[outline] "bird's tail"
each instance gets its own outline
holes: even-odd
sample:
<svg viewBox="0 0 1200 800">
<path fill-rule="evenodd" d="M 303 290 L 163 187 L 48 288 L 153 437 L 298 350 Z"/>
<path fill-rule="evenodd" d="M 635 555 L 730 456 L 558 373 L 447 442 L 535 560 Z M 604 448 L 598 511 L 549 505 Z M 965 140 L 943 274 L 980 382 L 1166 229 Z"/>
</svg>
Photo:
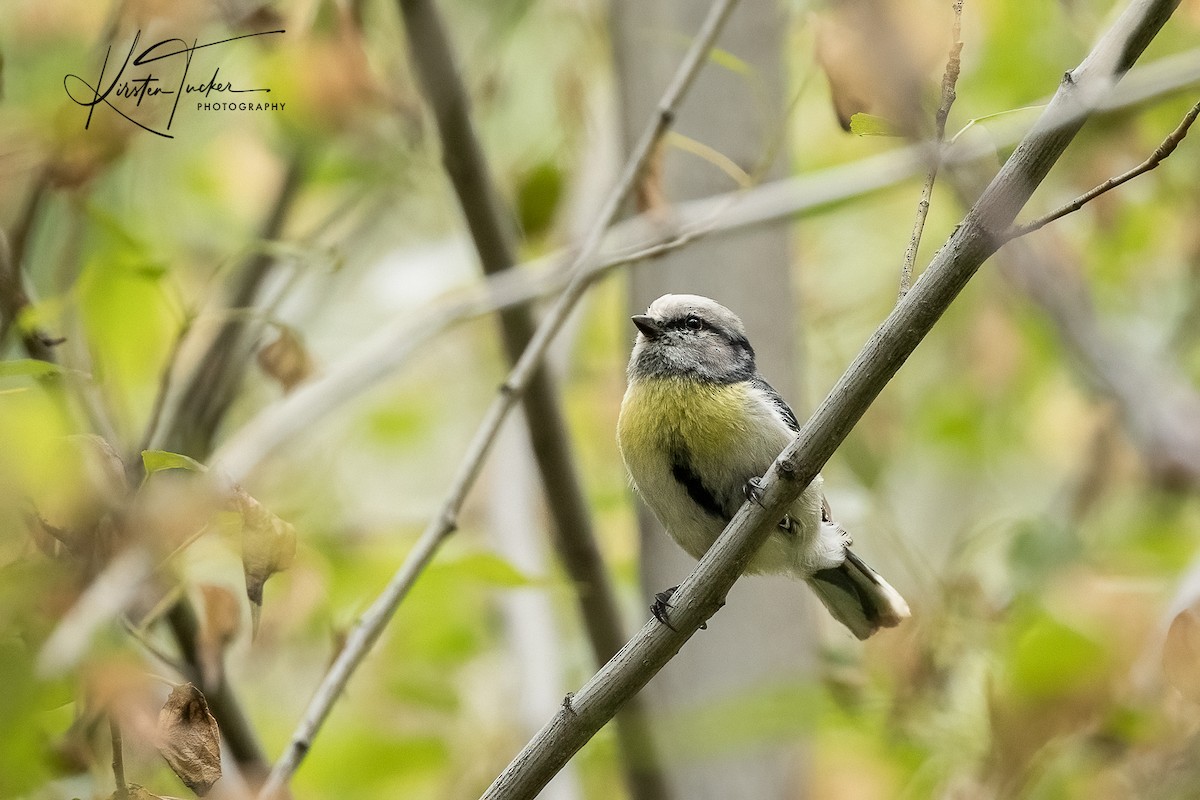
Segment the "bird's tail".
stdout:
<svg viewBox="0 0 1200 800">
<path fill-rule="evenodd" d="M 843 624 L 860 640 L 866 639 L 882 627 L 893 627 L 910 616 L 909 607 L 901 595 L 859 557 L 847 548 L 845 561 L 837 567 L 818 571 L 808 578 L 808 583 L 834 618 Z"/>
</svg>

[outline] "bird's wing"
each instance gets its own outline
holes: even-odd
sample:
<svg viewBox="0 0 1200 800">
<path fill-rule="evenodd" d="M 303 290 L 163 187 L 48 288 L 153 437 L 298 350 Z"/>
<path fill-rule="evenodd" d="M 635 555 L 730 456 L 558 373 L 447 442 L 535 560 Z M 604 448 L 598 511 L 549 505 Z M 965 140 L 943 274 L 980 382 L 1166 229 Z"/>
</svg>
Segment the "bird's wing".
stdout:
<svg viewBox="0 0 1200 800">
<path fill-rule="evenodd" d="M 794 433 L 798 433 L 800 427 L 797 417 L 787 403 L 771 385 L 758 374 L 749 380 L 753 386 L 763 392 L 778 412 L 790 430 Z"/>
<path fill-rule="evenodd" d="M 788 404 L 768 382 L 757 374 L 751 380 L 751 384 L 765 395 L 792 433 L 798 433 L 800 428 L 798 419 Z M 820 496 L 821 504 L 821 518 L 822 522 L 834 524 L 829 503 L 822 492 Z"/>
</svg>

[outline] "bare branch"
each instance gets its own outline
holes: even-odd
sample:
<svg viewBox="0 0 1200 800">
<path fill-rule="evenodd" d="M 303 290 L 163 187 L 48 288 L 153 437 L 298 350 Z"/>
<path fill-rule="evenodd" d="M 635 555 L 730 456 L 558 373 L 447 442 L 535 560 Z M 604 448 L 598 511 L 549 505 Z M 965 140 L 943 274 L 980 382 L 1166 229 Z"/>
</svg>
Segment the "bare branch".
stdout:
<svg viewBox="0 0 1200 800">
<path fill-rule="evenodd" d="M 119 800 L 125 800 L 129 797 L 129 793 L 124 770 L 121 729 L 114 713 L 111 709 L 108 715 L 109 721 L 112 762 L 112 766 L 116 788 L 115 797 Z"/>
<path fill-rule="evenodd" d="M 218 720 L 221 733 L 242 772 L 251 786 L 264 779 L 269 767 L 269 763 L 255 732 L 227 678 L 222 677 L 214 686 L 212 681 L 205 681 L 201 667 L 202 659 L 198 649 L 200 625 L 194 606 L 186 596 L 172 606 L 167 614 L 167 620 L 187 667 L 185 674 L 204 693 L 213 716 Z"/>
<path fill-rule="evenodd" d="M 569 258 L 561 251 L 525 265 L 511 273 L 491 277 L 466 292 L 453 292 L 416 320 L 388 326 L 347 354 L 330 372 L 260 410 L 249 422 L 229 436 L 211 460 L 235 482 L 243 482 L 270 454 L 340 406 L 393 373 L 423 344 L 457 323 L 489 314 L 505 306 L 526 303 L 560 290 L 568 278 L 564 271 L 551 266 Z M 595 280 L 613 268 L 663 255 L 705 237 L 781 221 L 901 183 L 927 166 L 921 146 L 914 145 L 854 162 L 768 183 L 755 188 L 677 204 L 673 210 L 681 231 L 666 241 L 655 235 L 656 224 L 643 214 L 613 226 L 605 239 L 605 260 L 593 266 Z M 1119 111 L 1161 98 L 1200 81 L 1200 50 L 1137 67 L 1098 107 L 1105 112 Z M 993 155 L 994 151 L 962 143 L 947 148 L 943 165 L 959 165 Z M 1018 139 L 1006 126 L 993 132 L 1000 146 Z"/>
<path fill-rule="evenodd" d="M 658 141 L 673 122 L 675 113 L 705 62 L 718 33 L 736 4 L 736 0 L 716 0 L 661 100 L 658 108 L 636 145 L 572 263 L 569 283 L 532 336 L 529 344 L 507 378 L 473 439 L 439 512 L 435 515 L 400 569 L 351 632 L 345 646 L 323 680 L 283 756 L 277 763 L 259 797 L 272 799 L 286 784 L 312 743 L 313 738 L 348 681 L 443 540 L 455 530 L 458 511 L 478 475 L 503 422 L 537 370 L 548 347 L 592 281 L 592 266 L 606 233 L 636 182 Z"/>
<path fill-rule="evenodd" d="M 17 322 L 18 318 L 31 304 L 25 285 L 19 262 L 15 260 L 6 235 L 0 230 L 0 342 L 1 344 L 10 326 Z M 57 361 L 52 347 L 61 343 L 61 339 L 54 338 L 37 329 L 22 332 L 22 340 L 26 351 L 32 358 L 52 362 Z"/>
<path fill-rule="evenodd" d="M 956 98 L 956 85 L 961 69 L 961 53 L 963 45 L 961 38 L 961 20 L 963 0 L 955 0 L 952 6 L 954 15 L 952 31 L 952 42 L 941 86 L 941 100 L 936 115 L 931 164 L 922 188 L 912 234 L 904 258 L 902 266 L 898 299 L 903 299 L 911 287 L 911 278 L 930 205 L 932 191 L 943 155 L 946 122 L 951 108 Z"/>
<path fill-rule="evenodd" d="M 393 324 L 352 350 L 326 373 L 261 410 L 219 448 L 210 461 L 222 479 L 231 484 L 244 482 L 270 454 L 342 405 L 396 371 L 415 352 L 455 324 L 551 295 L 564 287 L 569 277 L 566 270 L 546 265 L 543 258 L 541 267 L 533 265 L 492 276 L 468 291 L 453 293 L 415 320 L 407 319 Z M 625 249 L 590 268 L 590 279 L 595 281 L 615 268 L 658 257 L 687 245 L 717 229 L 720 211 L 717 219 L 685 230 L 668 239 Z"/>
<path fill-rule="evenodd" d="M 1196 102 L 1187 112 L 1179 124 L 1145 161 L 1124 173 L 1109 179 L 1054 211 L 1030 222 L 1019 225 L 1014 225 L 1006 235 L 1009 240 L 1021 237 L 1038 230 L 1050 223 L 1079 210 L 1090 201 L 1140 175 L 1153 170 L 1172 154 L 1185 137 L 1193 123 L 1200 114 L 1200 102 Z"/>
<path fill-rule="evenodd" d="M 441 142 L 443 164 L 455 191 L 486 276 L 509 272 L 516 263 L 512 211 L 504 208 L 473 126 L 467 93 L 456 65 L 444 23 L 432 0 L 400 0 L 408 48 L 425 98 L 434 113 Z M 552 542 L 570 578 L 582 620 L 597 666 L 612 658 L 626 638 L 615 597 L 595 537 L 594 528 L 571 449 L 566 422 L 551 373 L 544 363 L 532 372 L 522 398 L 522 406 L 551 521 Z M 635 800 L 659 800 L 668 794 L 642 707 L 633 702 L 617 718 L 616 733 L 627 784 Z M 537 325 L 531 305 L 511 305 L 499 311 L 500 328 L 510 364 L 515 364 L 529 344 Z"/>
<path fill-rule="evenodd" d="M 1085 122 L 1099 98 L 1106 94 L 1152 39 L 1178 5 L 1178 0 L 1134 0 L 1083 62 L 1063 83 L 1033 130 L 1024 139 L 934 259 L 923 276 L 876 331 L 824 401 L 765 475 L 759 504 L 747 502 L 672 597 L 674 631 L 651 619 L 625 647 L 575 694 L 567 697 L 561 709 L 520 753 L 484 794 L 485 800 L 511 800 L 534 797 L 577 750 L 593 736 L 628 698 L 637 692 L 721 606 L 728 591 L 747 562 L 781 518 L 978 269 L 1003 241 L 999 238 Z"/>
<path fill-rule="evenodd" d="M 253 344 L 261 327 L 257 321 L 242 315 L 233 315 L 224 324 L 179 392 L 176 407 L 169 407 L 162 423 L 161 448 L 189 455 L 202 461 L 210 454 L 216 430 L 240 386 Z M 279 237 L 302 184 L 305 170 L 305 153 L 293 155 L 260 232 L 260 240 L 270 241 Z M 255 251 L 237 270 L 228 299 L 229 309 L 249 308 L 255 301 L 264 282 L 277 262 L 274 254 L 257 247 Z"/>
<path fill-rule="evenodd" d="M 1078 272 L 1062 265 L 1067 255 L 1065 248 L 1035 247 L 1033 241 L 1014 241 L 1006 245 L 1000 265 L 1001 273 L 1047 314 L 1066 350 L 1071 353 L 1090 389 L 1115 403 L 1120 419 L 1151 474 L 1164 485 L 1176 487 L 1200 486 L 1200 394 L 1177 374 L 1133 346 L 1113 338 L 1104 329 L 1093 308 L 1087 286 L 1078 276 Z"/>
</svg>

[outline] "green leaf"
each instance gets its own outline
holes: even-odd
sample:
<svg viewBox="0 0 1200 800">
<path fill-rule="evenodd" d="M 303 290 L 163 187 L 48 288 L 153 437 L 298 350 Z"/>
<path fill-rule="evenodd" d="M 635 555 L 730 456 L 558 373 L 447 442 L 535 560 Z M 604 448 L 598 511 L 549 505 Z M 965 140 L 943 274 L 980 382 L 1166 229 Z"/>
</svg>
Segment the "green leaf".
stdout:
<svg viewBox="0 0 1200 800">
<path fill-rule="evenodd" d="M 1027 627 L 1017 642 L 1009 664 L 1009 682 L 1019 695 L 1029 699 L 1041 700 L 1079 691 L 1086 692 L 1105 682 L 1110 663 L 1109 650 L 1102 642 L 1050 616 L 1042 616 Z"/>
<path fill-rule="evenodd" d="M 715 47 L 710 51 L 709 58 L 713 63 L 726 69 L 738 75 L 746 76 L 753 74 L 753 68 L 744 60 L 735 55 L 731 52 L 722 48 Z"/>
<path fill-rule="evenodd" d="M 517 193 L 517 206 L 521 227 L 527 236 L 534 237 L 545 233 L 550 229 L 563 192 L 563 174 L 554 162 L 544 161 L 535 166 L 521 178 Z"/>
<path fill-rule="evenodd" d="M 0 377 L 30 376 L 39 378 L 63 373 L 63 368 L 57 364 L 37 359 L 17 359 L 9 361 L 0 362 Z"/>
<path fill-rule="evenodd" d="M 515 567 L 508 561 L 495 554 L 479 552 L 471 554 L 447 563 L 445 567 L 457 574 L 489 585 L 507 588 L 530 586 L 534 581 Z"/>
<path fill-rule="evenodd" d="M 207 472 L 207 467 L 194 459 L 185 455 L 161 450 L 147 450 L 142 452 L 142 458 L 145 469 L 148 474 L 170 469 L 184 469 L 199 472 Z"/>
<path fill-rule="evenodd" d="M 860 136 L 883 136 L 894 137 L 900 135 L 899 130 L 894 124 L 885 118 L 860 112 L 855 114 L 851 117 L 850 132 Z"/>
</svg>

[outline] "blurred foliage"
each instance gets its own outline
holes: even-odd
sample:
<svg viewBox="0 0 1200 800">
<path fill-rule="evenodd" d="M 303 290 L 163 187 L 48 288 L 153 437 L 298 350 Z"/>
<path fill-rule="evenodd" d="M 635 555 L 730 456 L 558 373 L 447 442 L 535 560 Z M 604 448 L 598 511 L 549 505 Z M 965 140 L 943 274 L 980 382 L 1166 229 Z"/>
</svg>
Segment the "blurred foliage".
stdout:
<svg viewBox="0 0 1200 800">
<path fill-rule="evenodd" d="M 413 544 L 431 514 L 504 370 L 490 319 L 458 325 L 421 348 L 384 384 L 307 428 L 250 476 L 245 504 L 277 531 L 295 526 L 295 562 L 267 582 L 254 636 L 234 509 L 195 489 L 188 469 L 213 454 L 163 452 L 150 434 L 172 411 L 161 391 L 178 388 L 215 329 L 231 318 L 267 320 L 276 349 L 248 362 L 248 379 L 221 430 L 227 440 L 254 414 L 323 374 L 383 325 L 417 316 L 477 277 L 433 131 L 408 65 L 395 4 L 370 0 L 7 2 L 0 109 L 0 223 L 18 250 L 33 302 L 15 325 L 64 337 L 55 365 L 28 359 L 14 330 L 0 345 L 0 798 L 108 797 L 113 791 L 107 715 L 123 720 L 127 778 L 162 796 L 187 792 L 159 759 L 146 728 L 177 682 L 175 641 L 156 619 L 173 593 L 237 596 L 240 619 L 225 619 L 205 657 L 223 666 L 270 758 L 280 753 L 330 658 Z M 914 621 L 859 648 L 832 629 L 816 675 L 789 675 L 750 696 L 697 705 L 660 722 L 682 760 L 783 740 L 805 750 L 809 798 L 1194 798 L 1200 781 L 1200 632 L 1196 559 L 1200 509 L 1195 494 L 1155 482 L 1111 402 L 1100 396 L 1043 311 L 987 264 L 825 470 L 860 544 L 913 602 Z M 460 519 L 460 530 L 423 576 L 331 716 L 294 782 L 297 797 L 476 797 L 562 697 L 593 672 L 569 586 L 549 555 L 536 499 L 512 526 L 521 462 L 501 461 L 490 469 Z M 610 52 L 603 2 L 442 2 L 485 148 L 530 258 L 573 242 L 615 169 Z M 1199 148 L 1189 139 L 1165 165 L 1037 235 L 1076 266 L 1106 333 L 1196 385 L 1200 380 Z M 817 403 L 893 304 L 920 180 L 915 179 L 813 214 L 795 224 L 807 391 L 796 411 Z M 599 284 L 555 355 L 582 475 L 631 629 L 647 617 L 636 587 L 635 513 L 613 437 L 629 340 L 620 275 Z M 969 124 L 980 142 L 1050 94 L 1110 20 L 1111 2 L 966 2 L 962 75 L 947 135 Z M 102 105 L 91 118 L 63 95 L 64 74 L 97 75 L 109 42 L 115 64 L 134 37 L 212 41 L 277 27 L 287 32 L 197 52 L 190 83 L 219 74 L 239 87 L 268 87 L 279 111 L 202 111 L 184 97 L 166 139 L 136 128 Z M 844 134 L 815 57 L 826 7 L 794 2 L 789 61 L 791 161 L 798 173 L 896 148 L 895 138 Z M 1173 95 L 1090 123 L 1033 201 L 1029 216 L 1050 209 L 1146 157 L 1190 102 Z M 573 761 L 574 780 L 589 798 L 622 797 L 615 743 L 605 730 Z M 222 293 L 248 260 L 262 253 L 275 262 L 258 310 L 225 308 Z M 913 36 L 933 95 L 947 44 L 948 2 Z M 298 159 L 305 176 L 276 243 L 257 239 L 289 164 Z M 917 267 L 926 262 L 964 211 L 953 193 L 938 185 Z M 1193 48 L 1200 7 L 1185 2 L 1143 61 Z M 517 618 L 540 602 L 544 651 L 524 652 Z M 753 93 L 759 76 L 723 52 L 707 68 L 733 71 Z M 148 97 L 137 118 L 163 130 L 169 108 Z M 679 32 L 644 42 L 674 59 L 688 39 Z M 53 636 L 66 637 L 68 659 L 46 663 Z M 533 666 L 549 669 L 548 685 L 530 685 Z M 736 280 L 753 280 L 752 265 L 737 265 Z M 141 552 L 145 565 L 113 556 Z"/>
</svg>

